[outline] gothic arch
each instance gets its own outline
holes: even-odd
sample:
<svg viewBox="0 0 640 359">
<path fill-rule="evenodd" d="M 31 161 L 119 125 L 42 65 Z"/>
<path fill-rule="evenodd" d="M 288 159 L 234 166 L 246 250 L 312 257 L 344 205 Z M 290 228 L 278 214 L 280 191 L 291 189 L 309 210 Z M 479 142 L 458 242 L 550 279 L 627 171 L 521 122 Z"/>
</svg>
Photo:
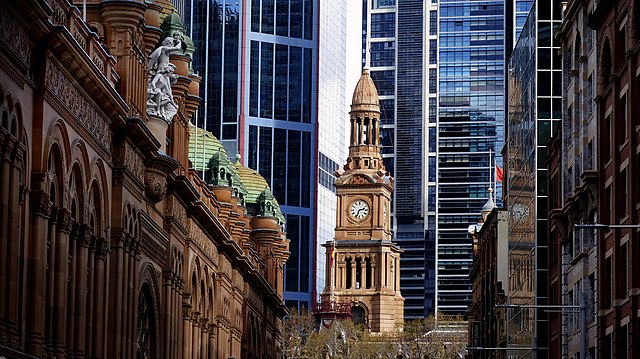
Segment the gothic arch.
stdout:
<svg viewBox="0 0 640 359">
<path fill-rule="evenodd" d="M 605 85 L 608 81 L 612 73 L 612 68 L 613 64 L 612 57 L 613 56 L 611 47 L 609 39 L 605 36 L 603 43 L 601 54 L 602 61 L 601 62 L 600 72 L 602 75 L 602 79 L 601 84 Z"/>
<path fill-rule="evenodd" d="M 72 166 L 76 163 L 78 163 L 82 172 L 82 178 L 86 180 L 87 186 L 90 178 L 91 178 L 91 166 L 90 162 L 88 158 L 88 153 L 86 145 L 84 141 L 78 139 L 73 142 L 72 145 L 71 160 Z M 83 188 L 88 189 L 88 186 Z"/>
<path fill-rule="evenodd" d="M 44 190 L 48 192 L 50 196 L 50 200 L 54 203 L 55 206 L 62 207 L 66 205 L 67 201 L 65 197 L 65 177 L 62 151 L 57 143 L 53 143 L 48 152 L 46 168 L 47 172 L 47 176 Z"/>
<path fill-rule="evenodd" d="M 160 333 L 160 320 L 158 300 L 159 296 L 157 283 L 152 264 L 148 263 L 143 266 L 141 277 L 141 284 L 138 293 L 138 315 L 136 329 L 136 359 L 153 359 L 160 357 L 160 344 L 161 340 Z"/>
<path fill-rule="evenodd" d="M 70 158 L 71 154 L 71 145 L 70 145 L 68 132 L 66 126 L 62 120 L 58 119 L 50 127 L 45 139 L 45 145 L 42 147 L 47 149 L 47 152 L 43 153 L 44 156 L 39 160 L 35 158 L 33 164 L 39 168 L 34 168 L 34 171 L 39 171 L 43 172 L 46 171 L 47 167 L 48 154 L 54 144 L 58 144 L 62 158 L 62 169 L 65 173 L 69 167 L 70 169 L 71 162 Z M 34 156 L 41 155 L 38 153 L 34 153 Z"/>
<path fill-rule="evenodd" d="M 369 311 L 367 307 L 364 303 L 355 300 L 352 304 L 351 311 L 353 323 L 356 325 L 361 325 L 368 326 Z"/>
<path fill-rule="evenodd" d="M 574 56 L 573 60 L 574 64 L 573 69 L 577 70 L 579 69 L 581 64 L 580 63 L 582 55 L 583 50 L 582 45 L 582 41 L 580 32 L 578 31 L 576 34 L 574 44 Z"/>
<path fill-rule="evenodd" d="M 104 161 L 99 158 L 93 162 L 91 173 L 91 178 L 96 184 L 96 189 L 98 189 L 100 193 L 101 204 L 102 218 L 105 224 L 109 224 L 109 213 L 111 213 L 110 202 L 108 199 L 110 198 L 107 175 L 106 174 Z M 102 230 L 107 230 L 106 226 Z"/>
<path fill-rule="evenodd" d="M 75 162 L 74 163 L 69 174 L 68 182 L 68 202 L 74 221 L 78 223 L 86 223 L 86 209 L 84 183 L 84 178 L 82 175 L 82 171 L 79 163 Z"/>
</svg>

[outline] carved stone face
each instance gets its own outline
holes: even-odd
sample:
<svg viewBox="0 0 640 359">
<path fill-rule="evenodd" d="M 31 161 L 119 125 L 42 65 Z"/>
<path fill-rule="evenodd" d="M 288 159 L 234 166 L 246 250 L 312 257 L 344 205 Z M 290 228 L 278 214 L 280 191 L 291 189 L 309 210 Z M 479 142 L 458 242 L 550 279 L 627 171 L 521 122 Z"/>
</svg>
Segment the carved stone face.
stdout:
<svg viewBox="0 0 640 359">
<path fill-rule="evenodd" d="M 356 200 L 350 205 L 349 210 L 349 214 L 352 218 L 357 220 L 361 220 L 368 216 L 370 211 L 369 212 L 369 207 L 368 203 L 362 200 Z"/>
</svg>

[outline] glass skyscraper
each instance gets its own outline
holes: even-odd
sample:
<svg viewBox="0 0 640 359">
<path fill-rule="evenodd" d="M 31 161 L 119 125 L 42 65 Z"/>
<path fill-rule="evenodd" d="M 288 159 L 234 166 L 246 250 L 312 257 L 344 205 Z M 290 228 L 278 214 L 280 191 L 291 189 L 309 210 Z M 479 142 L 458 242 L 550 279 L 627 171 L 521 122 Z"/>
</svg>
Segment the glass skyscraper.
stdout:
<svg viewBox="0 0 640 359">
<path fill-rule="evenodd" d="M 439 8 L 438 83 L 437 153 L 438 157 L 437 206 L 437 253 L 438 257 L 437 310 L 450 314 L 465 313 L 471 298 L 471 286 L 469 278 L 473 255 L 472 243 L 467 231 L 468 226 L 477 222 L 480 210 L 487 200 L 489 187 L 494 187 L 497 193 L 501 193 L 501 183 L 494 182 L 494 163 L 502 164 L 501 150 L 504 137 L 503 85 L 504 79 L 504 1 L 441 1 Z M 501 199 L 497 197 L 497 205 L 501 206 Z"/>
<path fill-rule="evenodd" d="M 509 212 L 509 286 L 508 301 L 512 304 L 526 306 L 547 305 L 549 286 L 547 268 L 548 228 L 547 181 L 547 145 L 552 134 L 559 130 L 562 124 L 562 59 L 559 45 L 553 37 L 553 29 L 561 23 L 560 0 L 534 4 L 521 30 L 520 36 L 509 60 L 509 92 L 506 149 L 507 161 L 505 201 Z M 543 343 L 547 343 L 547 315 L 544 309 L 525 308 L 509 310 L 507 317 L 511 342 L 506 346 L 519 346 L 536 350 L 514 350 L 509 353 L 513 358 L 545 357 L 546 350 Z"/>
<path fill-rule="evenodd" d="M 244 0 L 211 0 L 207 1 L 185 0 L 185 22 L 188 33 L 196 45 L 193 64 L 194 71 L 202 76 L 201 93 L 203 103 L 197 114 L 196 126 L 206 129 L 219 138 L 229 153 L 241 153 L 243 164 L 258 171 L 268 182 L 287 220 L 287 237 L 291 240 L 290 247 L 291 255 L 285 267 L 285 298 L 287 306 L 299 306 L 310 307 L 314 300 L 315 285 L 316 219 L 316 193 L 318 154 L 318 0 Z"/>
<path fill-rule="evenodd" d="M 504 6 L 502 1 L 422 1 L 364 0 L 363 23 L 363 66 L 370 66 L 371 74 L 380 92 L 383 130 L 381 134 L 385 163 L 396 179 L 396 190 L 394 198 L 394 218 L 395 240 L 404 250 L 401 269 L 401 291 L 405 299 L 405 315 L 406 319 L 425 316 L 437 310 L 446 314 L 465 314 L 471 298 L 471 285 L 469 280 L 472 258 L 472 243 L 467 231 L 468 226 L 477 222 L 481 208 L 488 198 L 488 187 L 494 187 L 494 161 L 502 166 L 501 150 L 503 142 L 504 26 Z M 501 193 L 501 184 L 497 183 L 497 193 Z"/>
<path fill-rule="evenodd" d="M 428 125 L 425 119 L 428 101 L 423 89 L 427 72 L 423 59 L 427 41 L 424 37 L 423 28 L 427 20 L 423 1 L 413 0 L 397 2 L 393 0 L 363 0 L 362 43 L 363 47 L 362 66 L 368 66 L 378 91 L 381 108 L 381 153 L 387 169 L 395 178 L 393 221 L 395 241 L 404 251 L 401 257 L 401 292 L 405 300 L 405 319 L 424 317 L 435 311 L 435 233 L 427 231 L 425 218 L 430 209 L 435 224 L 435 208 L 426 208 L 426 184 L 422 181 L 427 178 L 427 141 L 425 137 Z"/>
<path fill-rule="evenodd" d="M 336 223 L 336 205 L 337 201 L 334 184 L 335 178 L 334 173 L 346 160 L 348 151 L 349 121 L 348 109 L 350 102 L 349 94 L 352 89 L 347 90 L 346 78 L 347 74 L 347 56 L 359 56 L 359 52 L 351 49 L 348 54 L 347 45 L 347 0 L 322 0 L 320 8 L 319 44 L 318 107 L 318 179 L 317 194 L 318 198 L 317 217 L 317 232 L 316 263 L 317 267 L 316 290 L 317 295 L 323 292 L 325 284 L 326 253 L 322 244 L 329 240 L 333 240 Z M 356 71 L 354 78 L 358 79 L 360 74 Z"/>
</svg>

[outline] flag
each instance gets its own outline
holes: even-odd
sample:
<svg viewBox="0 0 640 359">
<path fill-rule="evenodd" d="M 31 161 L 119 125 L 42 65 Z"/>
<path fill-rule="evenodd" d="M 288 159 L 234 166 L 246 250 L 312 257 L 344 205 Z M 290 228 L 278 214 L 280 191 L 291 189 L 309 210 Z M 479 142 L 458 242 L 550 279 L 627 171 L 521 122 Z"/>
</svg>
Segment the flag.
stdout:
<svg viewBox="0 0 640 359">
<path fill-rule="evenodd" d="M 335 255 L 335 240 L 330 248 L 330 253 L 329 251 L 330 259 L 330 267 L 333 267 L 334 263 Z"/>
<path fill-rule="evenodd" d="M 496 168 L 496 180 L 500 182 L 504 181 L 503 180 L 503 176 L 504 176 L 503 170 L 500 166 L 496 164 L 495 166 Z"/>
</svg>

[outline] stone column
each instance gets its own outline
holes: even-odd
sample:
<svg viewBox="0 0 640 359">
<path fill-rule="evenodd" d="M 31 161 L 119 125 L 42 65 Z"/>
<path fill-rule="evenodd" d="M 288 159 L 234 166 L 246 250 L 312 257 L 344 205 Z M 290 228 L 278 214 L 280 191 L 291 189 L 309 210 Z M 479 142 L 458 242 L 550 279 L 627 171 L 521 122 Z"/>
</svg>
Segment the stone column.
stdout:
<svg viewBox="0 0 640 359">
<path fill-rule="evenodd" d="M 105 268 L 107 255 L 109 251 L 109 242 L 104 238 L 101 237 L 96 239 L 96 246 L 94 276 L 95 280 L 94 289 L 94 309 L 95 313 L 94 320 L 94 332 L 90 334 L 93 336 L 92 355 L 94 357 L 104 357 L 104 338 L 105 320 L 104 316 L 105 308 L 105 289 L 106 275 Z"/>
<path fill-rule="evenodd" d="M 73 354 L 75 335 L 74 337 L 75 329 L 75 303 L 76 297 L 75 293 L 77 288 L 77 282 L 76 282 L 79 245 L 78 245 L 80 233 L 80 226 L 78 223 L 74 223 L 71 230 L 69 249 L 69 256 L 67 259 L 69 268 L 69 272 L 67 286 L 67 318 L 66 322 L 67 326 L 66 333 L 66 348 L 68 353 Z"/>
<path fill-rule="evenodd" d="M 201 339 L 200 343 L 201 347 L 201 350 L 199 358 L 207 358 L 208 356 L 208 330 L 207 332 L 208 323 L 207 325 L 208 319 L 203 318 L 201 325 Z"/>
<path fill-rule="evenodd" d="M 96 250 L 97 240 L 95 236 L 92 236 L 88 256 L 88 272 L 87 295 L 85 299 L 87 308 L 86 309 L 86 322 L 85 327 L 86 329 L 84 334 L 85 338 L 85 353 L 89 355 L 93 352 L 93 333 L 95 332 L 94 325 L 95 310 L 94 306 L 95 284 L 95 272 Z"/>
<path fill-rule="evenodd" d="M 360 289 L 365 289 L 366 287 L 366 263 L 363 257 L 361 257 L 360 264 L 360 276 L 359 281 L 360 279 Z"/>
<path fill-rule="evenodd" d="M 18 330 L 19 315 L 19 302 L 23 299 L 19 289 L 22 269 L 20 262 L 22 257 L 21 252 L 22 246 L 24 241 L 23 236 L 23 229 L 26 225 L 26 213 L 24 203 L 27 190 L 21 182 L 20 176 L 21 172 L 25 171 L 23 158 L 26 152 L 26 147 L 21 143 L 17 142 L 15 146 L 12 161 L 9 188 L 9 204 L 8 223 L 11 224 L 8 229 L 8 256 L 6 257 L 7 273 L 6 279 L 8 284 L 8 288 L 6 302 L 6 316 L 4 317 L 7 322 L 8 340 L 7 342 L 9 346 L 17 346 L 20 341 L 21 334 Z M 0 311 L 0 318 L 2 314 Z"/>
<path fill-rule="evenodd" d="M 46 280 L 45 274 L 46 246 L 46 239 L 48 235 L 48 220 L 52 206 L 49 194 L 41 190 L 32 194 L 31 199 L 32 213 L 31 232 L 31 236 L 28 247 L 27 272 L 27 295 L 26 350 L 28 353 L 38 357 L 43 357 L 44 331 L 44 315 Z"/>
<path fill-rule="evenodd" d="M 129 296 L 129 269 L 131 250 L 131 243 L 133 240 L 129 234 L 127 234 L 123 242 L 122 273 L 123 280 L 117 285 L 121 286 L 121 294 L 119 300 L 121 303 L 120 310 L 116 316 L 118 316 L 120 321 L 119 340 L 119 345 L 120 351 L 118 352 L 123 359 L 129 358 L 128 353 L 127 338 L 128 334 L 127 329 L 129 310 L 130 309 L 128 300 Z"/>
<path fill-rule="evenodd" d="M 54 286 L 53 292 L 54 292 L 52 322 L 53 326 L 52 330 L 53 350 L 55 356 L 62 357 L 65 351 L 66 338 L 67 298 L 67 290 L 69 263 L 69 237 L 72 223 L 71 212 L 65 208 L 60 208 L 57 212 L 57 227 L 55 251 Z"/>
<path fill-rule="evenodd" d="M 93 234 L 91 229 L 87 224 L 81 225 L 76 247 L 77 251 L 75 280 L 76 284 L 75 296 L 74 331 L 74 351 L 77 356 L 84 356 L 86 327 L 87 287 L 88 253 Z"/>
<path fill-rule="evenodd" d="M 163 299 L 164 305 L 163 310 L 164 324 L 164 335 L 163 352 L 167 354 L 167 357 L 175 357 L 170 354 L 174 345 L 172 336 L 173 324 L 173 300 L 172 279 L 173 273 L 171 269 L 165 269 L 162 274 L 163 284 Z"/>
<path fill-rule="evenodd" d="M 48 235 L 46 240 L 47 252 L 47 257 L 45 269 L 46 273 L 46 289 L 45 293 L 46 297 L 45 302 L 45 335 L 46 351 L 49 356 L 53 353 L 53 343 L 52 339 L 53 333 L 53 313 L 54 291 L 55 267 L 55 252 L 57 209 L 54 205 L 51 210 L 48 223 L 49 224 Z"/>
<path fill-rule="evenodd" d="M 124 243 L 126 240 L 126 233 L 120 232 L 112 233 L 112 245 L 113 252 L 110 256 L 109 267 L 108 271 L 110 275 L 109 286 L 109 308 L 108 313 L 112 313 L 109 318 L 108 331 L 109 344 L 107 347 L 107 358 L 117 358 L 122 351 L 121 342 L 121 337 L 122 315 L 123 299 L 124 263 Z"/>
<path fill-rule="evenodd" d="M 183 334 L 183 343 L 182 347 L 183 351 L 183 359 L 192 359 L 192 345 L 189 344 L 192 343 L 191 333 L 192 331 L 191 312 L 191 308 L 190 304 L 186 304 L 183 302 L 183 327 L 184 325 Z M 183 300 L 189 300 L 189 298 L 183 298 Z"/>
<path fill-rule="evenodd" d="M 10 166 L 10 151 L 12 146 L 11 142 L 13 141 L 4 128 L 0 128 L 0 148 L 2 158 L 0 164 L 0 258 L 8 258 L 8 232 L 9 228 L 8 223 L 9 212 L 10 174 L 9 170 Z M 5 342 L 8 336 L 5 321 L 9 313 L 4 295 L 0 295 L 0 342 Z M 0 284 L 4 284 L 8 282 L 7 268 L 4 262 L 0 267 Z M 0 292 L 5 293 L 9 293 L 8 288 L 0 287 Z M 1 143 L 3 140 L 6 143 Z"/>
<path fill-rule="evenodd" d="M 195 311 L 192 316 L 192 358 L 195 359 L 199 358 L 200 350 L 199 346 L 200 336 L 200 329 L 199 325 L 200 313 Z"/>
<path fill-rule="evenodd" d="M 400 262 L 399 258 L 397 258 L 395 259 L 396 263 L 395 270 L 396 270 L 395 275 L 395 291 L 398 292 L 400 291 Z"/>
</svg>

